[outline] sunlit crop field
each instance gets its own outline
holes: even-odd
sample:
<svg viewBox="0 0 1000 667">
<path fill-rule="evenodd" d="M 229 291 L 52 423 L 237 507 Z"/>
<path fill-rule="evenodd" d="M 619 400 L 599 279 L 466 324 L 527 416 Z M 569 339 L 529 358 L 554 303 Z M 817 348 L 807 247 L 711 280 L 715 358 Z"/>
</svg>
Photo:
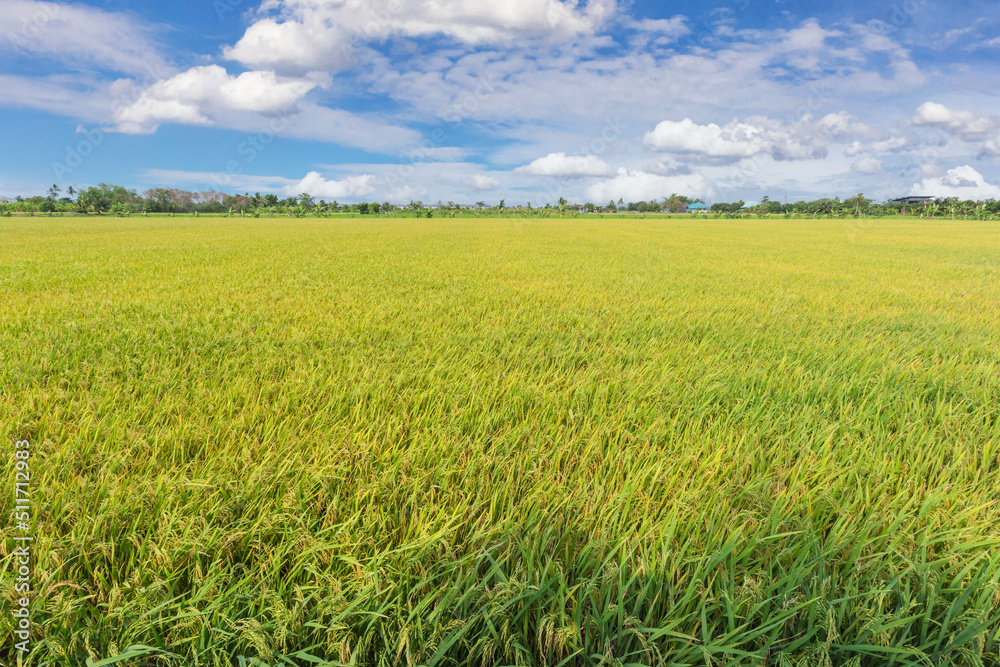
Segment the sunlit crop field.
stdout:
<svg viewBox="0 0 1000 667">
<path fill-rule="evenodd" d="M 128 655 L 119 665 L 817 665 L 999 665 L 1000 631 L 1000 224 L 974 221 L 451 219 L 89 219 L 6 219 L 0 223 L 0 427 L 5 443 L 0 661 L 16 665 L 14 523 L 15 440 L 31 440 L 33 665 L 78 665 Z"/>
</svg>

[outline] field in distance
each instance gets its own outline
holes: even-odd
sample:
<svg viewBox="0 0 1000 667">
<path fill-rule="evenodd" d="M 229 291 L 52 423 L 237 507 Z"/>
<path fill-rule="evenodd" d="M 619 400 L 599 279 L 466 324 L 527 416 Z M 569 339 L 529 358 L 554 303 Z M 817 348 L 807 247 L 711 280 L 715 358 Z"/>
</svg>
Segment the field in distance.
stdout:
<svg viewBox="0 0 1000 667">
<path fill-rule="evenodd" d="M 31 664 L 77 664 L 123 655 L 122 665 L 480 665 L 1000 665 L 1000 224 L 974 221 L 873 220 L 93 218 L 0 219 L 0 428 L 12 453 L 15 439 L 32 441 L 34 631 Z M 13 492 L 0 493 L 3 594 L 14 598 Z M 16 660 L 13 618 L 0 615 L 0 660 Z M 15 459 L 4 455 L 4 478 L 13 486 Z"/>
</svg>

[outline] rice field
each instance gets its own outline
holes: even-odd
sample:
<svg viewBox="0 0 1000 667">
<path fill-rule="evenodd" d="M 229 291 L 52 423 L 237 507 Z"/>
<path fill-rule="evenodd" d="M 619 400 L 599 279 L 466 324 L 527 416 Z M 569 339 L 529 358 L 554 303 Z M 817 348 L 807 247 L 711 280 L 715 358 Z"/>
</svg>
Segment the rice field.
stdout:
<svg viewBox="0 0 1000 667">
<path fill-rule="evenodd" d="M 35 665 L 553 665 L 769 666 L 1000 665 L 1000 225 L 994 222 L 905 220 L 203 219 L 6 219 L 0 222 L 0 431 L 4 435 L 0 663 Z M 31 653 L 15 651 L 14 443 L 30 439 L 33 511 Z"/>
</svg>

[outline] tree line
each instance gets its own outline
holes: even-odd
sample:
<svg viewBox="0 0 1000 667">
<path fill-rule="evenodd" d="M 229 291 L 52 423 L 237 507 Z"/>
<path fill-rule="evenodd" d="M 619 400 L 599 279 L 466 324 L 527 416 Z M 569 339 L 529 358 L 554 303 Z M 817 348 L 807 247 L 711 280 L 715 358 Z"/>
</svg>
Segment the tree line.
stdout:
<svg viewBox="0 0 1000 667">
<path fill-rule="evenodd" d="M 705 205 L 701 199 L 675 194 L 656 200 L 632 202 L 612 201 L 602 205 L 593 203 L 575 204 L 561 197 L 556 204 L 533 207 L 530 202 L 525 206 L 507 207 L 505 200 L 489 207 L 483 200 L 470 205 L 439 201 L 433 205 L 414 200 L 406 205 L 372 202 L 345 204 L 316 199 L 307 193 L 282 198 L 274 194 L 232 194 L 215 191 L 190 191 L 174 188 L 152 188 L 140 194 L 121 185 L 103 183 L 78 191 L 70 186 L 65 192 L 54 184 L 45 195 L 0 202 L 0 216 L 69 213 L 122 216 L 155 214 L 184 215 L 217 214 L 259 217 L 281 215 L 301 217 L 340 214 L 421 216 L 469 214 L 478 215 L 529 215 L 686 213 L 693 204 Z M 919 204 L 879 203 L 860 194 L 842 200 L 838 197 L 796 202 L 791 204 L 775 201 L 766 196 L 757 204 L 749 206 L 743 201 L 713 203 L 703 214 L 729 218 L 782 216 L 823 217 L 873 217 L 904 214 L 935 217 L 992 218 L 1000 216 L 1000 202 L 993 200 L 982 202 L 945 198 Z"/>
<path fill-rule="evenodd" d="M 940 198 L 921 203 L 885 202 L 879 203 L 860 194 L 843 200 L 838 197 L 796 202 L 791 204 L 773 201 L 766 195 L 759 204 L 749 206 L 743 201 L 713 204 L 708 210 L 720 217 L 768 217 L 772 216 L 829 217 L 879 217 L 891 215 L 911 215 L 928 218 L 940 217 L 992 219 L 1000 215 L 1000 201 L 991 199 L 984 201 L 962 200 L 955 198 Z"/>
</svg>

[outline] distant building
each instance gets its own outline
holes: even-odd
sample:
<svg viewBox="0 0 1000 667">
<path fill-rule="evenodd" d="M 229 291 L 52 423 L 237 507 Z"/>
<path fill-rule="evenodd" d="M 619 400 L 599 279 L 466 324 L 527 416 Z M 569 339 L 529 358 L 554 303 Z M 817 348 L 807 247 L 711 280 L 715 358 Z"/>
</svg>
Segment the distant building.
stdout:
<svg viewBox="0 0 1000 667">
<path fill-rule="evenodd" d="M 928 203 L 934 201 L 937 197 L 929 196 L 909 196 L 906 197 L 890 200 L 890 204 L 900 204 L 907 205 Z"/>
<path fill-rule="evenodd" d="M 709 208 L 707 205 L 701 202 L 695 202 L 687 205 L 687 212 L 691 212 L 694 213 L 707 211 Z"/>
</svg>

